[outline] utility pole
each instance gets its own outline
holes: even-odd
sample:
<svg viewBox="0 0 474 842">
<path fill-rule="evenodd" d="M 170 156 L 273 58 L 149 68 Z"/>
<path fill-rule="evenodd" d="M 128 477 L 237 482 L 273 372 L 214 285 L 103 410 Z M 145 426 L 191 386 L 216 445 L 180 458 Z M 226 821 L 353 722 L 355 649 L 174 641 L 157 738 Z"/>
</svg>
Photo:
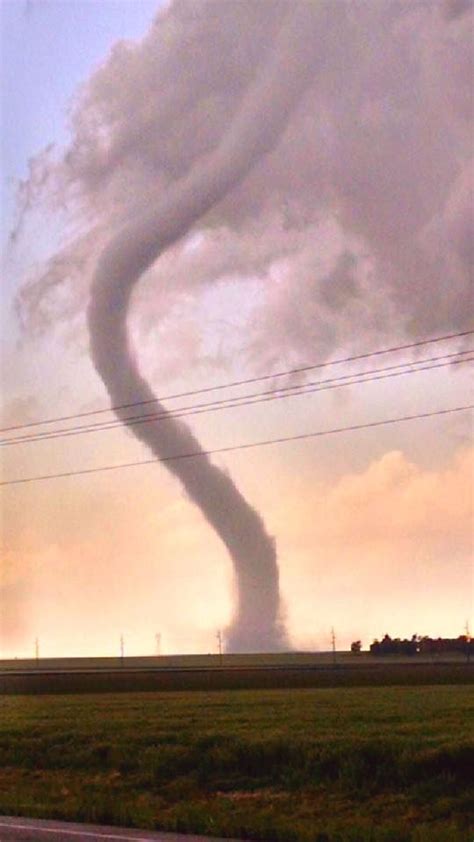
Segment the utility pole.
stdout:
<svg viewBox="0 0 474 842">
<path fill-rule="evenodd" d="M 161 653 L 161 633 L 157 633 L 155 634 L 156 654 L 158 657 Z"/>
<path fill-rule="evenodd" d="M 121 664 L 123 667 L 124 655 L 124 638 L 123 634 L 121 634 L 120 639 L 120 652 Z"/>
<path fill-rule="evenodd" d="M 35 658 L 38 662 L 40 654 L 39 645 L 39 640 L 38 636 L 35 640 Z"/>
<path fill-rule="evenodd" d="M 332 655 L 333 663 L 335 666 L 336 662 L 336 639 L 334 627 L 332 627 L 331 630 L 331 639 Z"/>
<path fill-rule="evenodd" d="M 220 666 L 222 666 L 222 633 L 220 629 L 219 629 L 216 636 L 217 638 L 218 643 L 219 661 Z"/>
</svg>

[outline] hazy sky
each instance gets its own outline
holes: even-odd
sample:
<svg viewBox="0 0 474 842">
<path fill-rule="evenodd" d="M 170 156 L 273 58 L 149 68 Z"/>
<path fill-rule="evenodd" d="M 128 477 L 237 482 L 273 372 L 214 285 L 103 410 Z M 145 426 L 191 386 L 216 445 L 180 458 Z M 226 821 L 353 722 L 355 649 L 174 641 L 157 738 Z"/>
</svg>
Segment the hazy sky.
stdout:
<svg viewBox="0 0 474 842">
<path fill-rule="evenodd" d="M 472 329 L 472 8 L 448 3 L 350 3 L 321 8 L 308 70 L 310 80 L 272 152 L 147 273 L 134 296 L 130 326 L 137 361 L 157 394 L 168 395 Z M 2 2 L 2 198 L 5 250 L 3 306 L 5 426 L 107 407 L 107 394 L 90 360 L 86 315 L 90 283 L 100 249 L 118 226 L 160 201 L 217 146 L 268 59 L 289 6 L 284 0 L 215 3 L 196 0 L 167 4 L 151 29 L 159 4 L 148 2 L 18 2 Z M 295 648 L 329 648 L 331 626 L 341 647 L 360 637 L 367 646 L 375 636 L 423 634 L 459 635 L 472 615 L 473 487 L 472 422 L 467 412 L 213 456 L 213 462 L 226 470 L 275 538 L 289 636 Z M 0 655 L 31 655 L 38 636 L 43 654 L 116 654 L 122 632 L 128 653 L 153 653 L 158 631 L 164 652 L 215 651 L 217 629 L 230 624 L 234 595 L 232 569 L 224 546 L 161 464 L 3 487 Z M 456 366 L 188 418 L 190 426 L 206 450 L 472 404 L 470 365 Z M 4 447 L 4 480 L 145 460 L 150 452 L 123 429 Z M 469 338 L 419 347 L 417 354 L 389 355 L 307 373 L 298 383 L 471 348 Z M 238 395 L 273 387 L 272 380 L 238 391 Z M 167 404 L 171 407 L 208 399 L 206 395 Z"/>
</svg>

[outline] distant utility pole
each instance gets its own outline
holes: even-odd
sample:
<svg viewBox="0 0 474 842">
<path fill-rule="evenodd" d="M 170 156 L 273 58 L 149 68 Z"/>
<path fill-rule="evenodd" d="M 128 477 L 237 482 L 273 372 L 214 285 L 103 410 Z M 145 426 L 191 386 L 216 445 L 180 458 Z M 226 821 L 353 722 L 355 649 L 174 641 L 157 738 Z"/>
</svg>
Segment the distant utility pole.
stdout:
<svg viewBox="0 0 474 842">
<path fill-rule="evenodd" d="M 218 643 L 219 661 L 220 665 L 222 665 L 222 633 L 220 629 L 219 629 L 216 636 L 217 638 Z"/>
<path fill-rule="evenodd" d="M 120 656 L 122 664 L 123 666 L 124 652 L 124 639 L 123 634 L 121 634 L 120 639 Z"/>
<path fill-rule="evenodd" d="M 334 627 L 332 627 L 331 630 L 331 644 L 332 650 L 333 664 L 336 664 L 336 639 Z"/>
<path fill-rule="evenodd" d="M 156 651 L 156 655 L 160 655 L 161 653 L 161 633 L 156 633 L 155 636 Z"/>
<path fill-rule="evenodd" d="M 35 659 L 38 660 L 39 660 L 40 654 L 39 644 L 39 640 L 37 637 L 35 640 Z"/>
</svg>

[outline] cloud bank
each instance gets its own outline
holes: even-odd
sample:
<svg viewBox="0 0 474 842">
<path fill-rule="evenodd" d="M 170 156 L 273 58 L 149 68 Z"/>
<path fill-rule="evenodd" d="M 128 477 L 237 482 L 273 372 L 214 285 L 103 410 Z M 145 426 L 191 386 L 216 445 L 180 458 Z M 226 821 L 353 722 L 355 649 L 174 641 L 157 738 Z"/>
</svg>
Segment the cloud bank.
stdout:
<svg viewBox="0 0 474 842">
<path fill-rule="evenodd" d="M 386 632 L 399 636 L 421 633 L 454 635 L 462 633 L 465 622 L 472 612 L 472 557 L 474 546 L 474 497 L 472 483 L 474 452 L 471 446 L 458 450 L 444 468 L 429 470 L 409 460 L 401 451 L 389 451 L 357 473 L 347 473 L 336 483 L 306 484 L 290 496 L 297 502 L 288 510 L 281 545 L 284 555 L 293 559 L 292 565 L 283 571 L 285 593 L 289 595 L 289 622 L 293 638 L 307 644 L 309 633 L 319 645 L 328 647 L 330 626 L 334 625 L 347 646 L 351 639 L 363 638 L 365 646 Z M 314 599 L 326 606 L 323 623 L 314 610 Z M 280 518 L 283 513 L 277 508 L 272 517 Z"/>
</svg>

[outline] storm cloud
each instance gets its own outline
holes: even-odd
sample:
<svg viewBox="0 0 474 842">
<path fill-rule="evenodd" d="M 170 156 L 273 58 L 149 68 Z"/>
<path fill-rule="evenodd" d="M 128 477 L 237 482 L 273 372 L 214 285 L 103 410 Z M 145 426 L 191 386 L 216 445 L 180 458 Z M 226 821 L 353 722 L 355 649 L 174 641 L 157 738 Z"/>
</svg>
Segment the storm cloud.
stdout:
<svg viewBox="0 0 474 842">
<path fill-rule="evenodd" d="M 312 52 L 319 66 L 274 150 L 199 221 L 202 243 L 189 254 L 181 245 L 173 250 L 171 276 L 165 259 L 149 270 L 158 277 L 141 292 L 148 314 L 215 283 L 231 276 L 258 278 L 264 292 L 260 311 L 247 334 L 246 352 L 264 365 L 274 358 L 275 328 L 281 356 L 306 358 L 328 353 L 352 334 L 354 296 L 340 297 L 337 312 L 328 305 L 327 288 L 343 253 L 353 253 L 352 282 L 365 293 L 356 313 L 368 331 L 383 329 L 420 335 L 463 328 L 467 323 L 472 279 L 466 246 L 472 236 L 472 187 L 467 187 L 472 169 L 472 5 L 464 4 L 387 2 L 382 4 L 333 3 L 327 22 L 312 34 Z M 69 246 L 23 286 L 18 304 L 30 326 L 81 310 L 97 254 L 115 226 L 139 214 L 216 148 L 267 57 L 288 2 L 175 2 L 159 13 L 151 30 L 140 43 L 119 43 L 79 92 L 72 113 L 70 146 L 55 158 L 51 150 L 34 166 L 34 179 L 22 187 L 53 202 L 69 203 L 75 224 Z M 436 308 L 425 305 L 436 299 Z"/>
<path fill-rule="evenodd" d="M 116 251 L 108 270 L 147 276 L 134 297 L 139 335 L 182 304 L 193 311 L 204 292 L 232 280 L 257 286 L 260 292 L 241 344 L 242 357 L 256 370 L 325 358 L 339 347 L 370 342 L 371 335 L 425 337 L 471 326 L 473 214 L 472 209 L 472 137 L 473 99 L 472 4 L 461 2 L 351 2 L 302 4 L 318 24 L 309 26 L 303 56 L 300 43 L 287 38 L 284 80 L 292 78 L 291 68 L 304 61 L 307 68 L 303 86 L 294 91 L 282 84 L 282 111 L 272 111 L 272 101 L 252 100 L 294 5 L 285 0 L 196 3 L 183 0 L 162 10 L 142 42 L 118 44 L 78 93 L 71 116 L 71 141 L 65 150 L 49 149 L 33 163 L 32 177 L 21 186 L 23 208 L 45 203 L 53 210 L 70 208 L 70 242 L 23 285 L 18 297 L 18 308 L 28 330 L 44 331 L 54 324 L 81 317 L 99 254 L 118 229 L 135 241 L 133 267 Z M 232 155 L 247 157 L 253 165 L 240 165 L 213 201 L 204 200 L 187 216 L 163 218 L 182 188 L 193 191 L 195 174 L 214 191 L 209 161 L 222 168 Z M 113 401 L 143 398 L 136 388 L 120 388 Z M 120 343 L 108 352 L 123 362 L 119 346 L 126 347 L 125 323 L 122 319 Z M 199 337 L 203 322 L 196 315 L 189 328 Z M 157 214 L 165 226 L 151 243 Z M 128 288 L 116 308 L 123 314 L 128 303 Z M 249 99 L 259 103 L 259 113 L 244 108 Z M 243 137 L 254 149 L 240 147 Z M 180 366 L 191 363 L 184 353 Z"/>
</svg>

